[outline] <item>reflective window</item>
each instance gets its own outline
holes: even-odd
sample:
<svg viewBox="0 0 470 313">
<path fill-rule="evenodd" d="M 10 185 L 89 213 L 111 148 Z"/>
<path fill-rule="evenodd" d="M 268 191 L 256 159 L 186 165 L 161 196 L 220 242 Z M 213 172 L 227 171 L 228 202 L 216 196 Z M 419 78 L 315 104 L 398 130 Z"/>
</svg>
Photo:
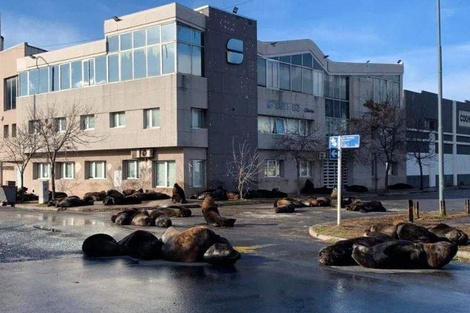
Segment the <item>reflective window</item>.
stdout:
<svg viewBox="0 0 470 313">
<path fill-rule="evenodd" d="M 74 177 L 74 162 L 62 162 L 57 164 L 60 166 L 58 166 L 59 172 L 58 170 L 59 177 L 57 178 L 68 179 L 73 179 Z"/>
<path fill-rule="evenodd" d="M 28 72 L 23 72 L 19 74 L 20 86 L 20 96 L 27 96 L 28 94 Z"/>
<path fill-rule="evenodd" d="M 130 51 L 128 52 L 124 52 L 120 54 L 121 62 L 121 79 L 122 81 L 129 80 L 133 78 L 133 74 L 132 72 L 133 68 L 132 61 L 132 52 Z"/>
<path fill-rule="evenodd" d="M 51 67 L 51 72 L 52 70 L 51 77 L 52 80 L 51 85 L 52 91 L 56 91 L 60 90 L 60 73 L 59 66 L 57 65 L 55 65 Z"/>
<path fill-rule="evenodd" d="M 118 54 L 114 54 L 116 55 L 109 55 L 108 58 L 108 81 L 110 82 L 114 82 L 119 81 L 119 58 Z"/>
<path fill-rule="evenodd" d="M 175 46 L 174 42 L 169 44 L 163 44 L 162 47 L 162 73 L 165 74 L 171 73 L 175 72 Z"/>
<path fill-rule="evenodd" d="M 312 70 L 310 69 L 303 68 L 302 71 L 302 92 L 305 93 L 309 94 L 313 94 L 313 85 Z"/>
<path fill-rule="evenodd" d="M 176 165 L 175 161 L 158 161 L 160 162 L 155 162 L 156 166 L 155 167 L 156 173 L 155 178 L 156 176 L 156 187 L 172 187 L 176 181 Z"/>
<path fill-rule="evenodd" d="M 107 77 L 106 79 L 107 73 L 107 69 L 106 56 L 100 56 L 95 58 L 95 78 L 96 84 L 102 84 L 107 82 Z"/>
<path fill-rule="evenodd" d="M 278 62 L 274 62 L 270 60 L 267 60 L 267 87 L 275 89 L 279 89 L 279 64 Z"/>
<path fill-rule="evenodd" d="M 179 25 L 178 26 L 178 32 L 177 37 L 178 41 L 180 41 L 188 43 L 192 43 L 193 37 L 193 31 L 189 28 Z"/>
<path fill-rule="evenodd" d="M 291 82 L 290 69 L 290 65 L 281 63 L 279 64 L 280 74 L 280 89 L 286 90 L 290 90 L 291 88 L 290 84 Z"/>
<path fill-rule="evenodd" d="M 232 39 L 234 38 L 230 39 L 229 39 L 227 43 L 227 49 L 231 51 L 243 53 L 243 41 L 238 39 Z"/>
<path fill-rule="evenodd" d="M 108 52 L 110 53 L 114 52 L 118 52 L 119 50 L 119 36 L 115 35 L 117 36 L 112 36 L 108 37 Z"/>
<path fill-rule="evenodd" d="M 147 45 L 159 44 L 160 42 L 160 26 L 154 26 L 156 27 L 148 28 L 147 31 Z"/>
<path fill-rule="evenodd" d="M 151 128 L 160 127 L 160 110 L 156 108 L 154 109 L 150 109 L 144 110 L 144 128 Z"/>
<path fill-rule="evenodd" d="M 191 160 L 189 164 L 190 182 L 190 186 L 193 187 L 204 187 L 205 185 L 205 161 L 203 160 Z"/>
<path fill-rule="evenodd" d="M 313 67 L 313 62 L 312 55 L 309 53 L 307 53 L 302 55 L 303 62 L 303 66 L 311 68 Z"/>
<path fill-rule="evenodd" d="M 178 43 L 178 72 L 187 74 L 191 74 L 191 48 L 188 44 Z"/>
<path fill-rule="evenodd" d="M 71 88 L 70 87 L 70 64 L 68 63 L 66 64 L 64 64 L 60 65 L 60 80 L 61 78 L 60 85 L 60 89 L 62 90 Z"/>
<path fill-rule="evenodd" d="M 77 88 L 82 87 L 83 84 L 82 79 L 82 62 L 80 61 L 76 61 L 71 63 L 72 75 L 72 88 Z"/>
<path fill-rule="evenodd" d="M 233 64 L 241 64 L 243 60 L 243 54 L 235 52 L 228 51 L 227 54 L 227 62 Z"/>
<path fill-rule="evenodd" d="M 90 60 L 83 61 L 83 85 L 87 86 L 89 85 L 93 85 L 94 83 L 94 59 L 90 59 Z"/>
<path fill-rule="evenodd" d="M 281 177 L 281 169 L 283 162 L 282 160 L 266 160 L 265 167 L 265 176 L 268 177 Z"/>
<path fill-rule="evenodd" d="M 258 58 L 257 61 L 257 77 L 258 85 L 262 86 L 266 86 L 266 60 L 262 58 Z"/>
<path fill-rule="evenodd" d="M 125 127 L 125 112 L 115 112 L 110 114 L 110 127 L 112 128 Z"/>
<path fill-rule="evenodd" d="M 302 177 L 310 177 L 311 175 L 311 167 L 310 162 L 303 160 L 302 159 L 299 163 L 299 176 Z"/>
<path fill-rule="evenodd" d="M 204 45 L 202 43 L 202 33 L 199 31 L 193 31 L 193 36 L 192 43 L 195 45 L 200 46 Z"/>
<path fill-rule="evenodd" d="M 205 120 L 206 110 L 204 109 L 191 109 L 191 128 L 206 128 L 206 124 Z"/>
<path fill-rule="evenodd" d="M 94 115 L 84 115 L 80 117 L 81 125 L 81 129 L 86 130 L 91 130 L 95 129 L 95 119 Z"/>
<path fill-rule="evenodd" d="M 34 163 L 33 172 L 33 179 L 46 179 L 50 178 L 50 164 L 48 163 Z"/>
<path fill-rule="evenodd" d="M 193 75 L 202 76 L 202 48 L 195 46 L 192 47 L 191 67 L 191 71 Z"/>
<path fill-rule="evenodd" d="M 5 111 L 9 110 L 16 109 L 16 105 L 17 85 L 17 77 L 12 77 L 14 78 L 9 78 L 5 80 L 5 87 L 6 85 L 5 92 L 5 98 L 4 109 Z"/>
<path fill-rule="evenodd" d="M 145 46 L 146 42 L 145 34 L 145 30 L 138 30 L 140 31 L 135 31 L 133 34 L 133 48 L 137 48 Z"/>
<path fill-rule="evenodd" d="M 278 59 L 282 62 L 287 63 L 291 63 L 291 56 L 282 56 Z"/>
<path fill-rule="evenodd" d="M 106 178 L 106 161 L 87 161 L 85 165 L 86 165 L 86 178 L 89 179 L 102 179 Z"/>
<path fill-rule="evenodd" d="M 45 93 L 49 91 L 49 67 L 44 67 L 39 69 L 39 77 L 38 79 L 39 93 Z"/>
<path fill-rule="evenodd" d="M 134 50 L 134 55 L 133 53 L 134 59 L 134 79 L 136 79 L 146 77 L 146 56 L 145 49 L 137 49 L 139 50 Z"/>
<path fill-rule="evenodd" d="M 123 165 L 124 171 L 124 179 L 138 179 L 140 176 L 140 172 L 139 168 L 140 166 L 140 162 L 136 160 L 127 160 L 129 161 L 124 161 L 124 167 Z"/>
<path fill-rule="evenodd" d="M 120 50 L 122 51 L 132 49 L 132 33 L 126 33 L 120 35 Z"/>
<path fill-rule="evenodd" d="M 300 67 L 295 66 L 291 66 L 292 82 L 292 91 L 301 92 L 302 92 L 302 68 Z"/>
<path fill-rule="evenodd" d="M 161 41 L 164 42 L 175 41 L 176 39 L 176 24 L 174 23 L 170 23 L 172 24 L 166 24 L 161 26 Z"/>
<path fill-rule="evenodd" d="M 29 94 L 32 95 L 37 94 L 38 92 L 38 85 L 39 75 L 39 71 L 38 69 L 34 69 L 34 70 L 29 71 Z"/>
<path fill-rule="evenodd" d="M 161 63 L 160 56 L 160 45 L 159 45 L 148 48 L 147 51 L 148 73 L 148 76 L 156 76 L 161 74 L 161 68 L 160 61 Z"/>
<path fill-rule="evenodd" d="M 292 64 L 298 65 L 302 65 L 302 55 L 293 55 L 292 58 Z"/>
</svg>

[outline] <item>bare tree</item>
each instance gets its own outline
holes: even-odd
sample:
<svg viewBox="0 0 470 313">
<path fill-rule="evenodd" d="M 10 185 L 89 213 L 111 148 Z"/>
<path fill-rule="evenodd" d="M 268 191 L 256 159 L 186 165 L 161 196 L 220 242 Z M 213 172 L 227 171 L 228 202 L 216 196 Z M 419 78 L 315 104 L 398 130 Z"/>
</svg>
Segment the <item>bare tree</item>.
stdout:
<svg viewBox="0 0 470 313">
<path fill-rule="evenodd" d="M 40 147 L 40 138 L 37 134 L 29 132 L 27 125 L 22 125 L 16 128 L 16 133 L 8 137 L 3 139 L 3 146 L 4 162 L 14 163 L 16 166 L 20 175 L 20 189 L 21 201 L 23 200 L 24 188 L 24 173 L 28 164 Z"/>
<path fill-rule="evenodd" d="M 355 131 L 361 135 L 361 143 L 363 147 L 358 150 L 366 151 L 369 156 L 374 156 L 379 160 L 386 164 L 385 171 L 384 190 L 388 191 L 388 183 L 390 170 L 393 163 L 399 161 L 402 155 L 406 153 L 406 144 L 405 140 L 406 124 L 406 113 L 404 109 L 399 106 L 399 102 L 388 100 L 380 102 L 375 102 L 372 100 L 368 100 L 364 103 L 364 107 L 368 109 L 360 118 L 354 118 L 350 120 L 351 126 Z"/>
<path fill-rule="evenodd" d="M 408 151 L 410 151 L 409 157 L 418 164 L 420 175 L 420 190 L 424 190 L 424 184 L 423 167 L 436 158 L 437 154 L 435 148 L 435 129 L 437 126 L 437 121 L 427 118 L 428 112 L 428 108 L 423 105 L 419 108 L 409 109 L 407 118 L 408 120 L 408 128 L 407 139 Z"/>
<path fill-rule="evenodd" d="M 300 194 L 300 188 L 299 184 L 300 176 L 300 168 L 301 162 L 310 162 L 316 159 L 315 152 L 324 151 L 324 139 L 319 135 L 318 130 L 310 129 L 307 123 L 304 127 L 294 130 L 288 130 L 286 134 L 278 137 L 276 145 L 280 151 L 280 154 L 284 155 L 288 158 L 294 160 L 296 166 L 297 184 L 297 194 Z"/>
<path fill-rule="evenodd" d="M 233 139 L 232 144 L 232 152 L 233 150 L 232 159 L 228 165 L 228 175 L 234 178 L 236 182 L 238 191 L 240 196 L 240 199 L 244 199 L 246 194 L 249 190 L 249 186 L 256 183 L 257 179 L 260 169 L 259 155 L 256 150 L 252 151 L 251 147 L 249 145 L 246 140 L 239 144 L 238 149 L 236 148 Z"/>
<path fill-rule="evenodd" d="M 78 151 L 80 147 L 86 146 L 93 142 L 97 142 L 104 139 L 96 135 L 92 132 L 86 131 L 82 126 L 81 119 L 81 115 L 85 115 L 89 114 L 89 110 L 85 106 L 74 103 L 61 111 L 55 106 L 50 105 L 42 110 L 37 110 L 31 115 L 30 126 L 31 133 L 37 134 L 40 139 L 40 149 L 38 153 L 46 158 L 50 166 L 52 199 L 55 199 L 56 185 L 56 161 L 60 154 L 65 155 L 69 153 Z"/>
</svg>

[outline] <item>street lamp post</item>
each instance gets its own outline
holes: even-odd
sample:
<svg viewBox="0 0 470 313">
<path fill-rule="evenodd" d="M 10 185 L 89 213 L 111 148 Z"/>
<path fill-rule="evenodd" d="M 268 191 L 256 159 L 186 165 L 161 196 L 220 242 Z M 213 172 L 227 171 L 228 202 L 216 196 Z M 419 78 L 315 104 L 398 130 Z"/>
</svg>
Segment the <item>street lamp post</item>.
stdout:
<svg viewBox="0 0 470 313">
<path fill-rule="evenodd" d="M 438 45 L 437 50 L 438 48 L 438 160 L 439 182 L 439 212 L 442 217 L 446 215 L 444 195 L 443 193 L 444 189 L 444 162 L 443 139 L 442 114 L 442 57 L 441 34 L 441 29 L 440 6 L 440 0 L 437 0 L 437 17 Z"/>
</svg>

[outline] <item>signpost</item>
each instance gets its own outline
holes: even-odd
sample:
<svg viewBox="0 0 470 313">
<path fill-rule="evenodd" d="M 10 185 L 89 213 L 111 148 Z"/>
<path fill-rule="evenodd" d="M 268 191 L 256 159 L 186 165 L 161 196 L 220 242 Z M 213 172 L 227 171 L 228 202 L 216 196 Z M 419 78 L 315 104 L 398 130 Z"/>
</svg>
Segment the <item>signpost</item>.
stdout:
<svg viewBox="0 0 470 313">
<path fill-rule="evenodd" d="M 341 214 L 342 194 L 341 196 L 342 188 L 342 148 L 359 148 L 360 144 L 360 135 L 344 135 L 342 136 L 331 136 L 329 139 L 330 159 L 332 160 L 337 159 L 338 163 L 337 164 L 338 173 L 337 171 L 337 225 L 340 225 L 341 218 Z"/>
</svg>

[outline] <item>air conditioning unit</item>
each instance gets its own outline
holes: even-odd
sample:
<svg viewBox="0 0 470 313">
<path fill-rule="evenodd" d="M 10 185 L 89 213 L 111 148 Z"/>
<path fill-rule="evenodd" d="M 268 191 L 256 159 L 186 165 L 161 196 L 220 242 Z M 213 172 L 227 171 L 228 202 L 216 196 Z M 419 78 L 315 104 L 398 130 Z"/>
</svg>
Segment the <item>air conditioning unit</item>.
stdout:
<svg viewBox="0 0 470 313">
<path fill-rule="evenodd" d="M 152 158 L 153 156 L 153 149 L 141 149 L 139 150 L 140 158 Z"/>
<path fill-rule="evenodd" d="M 140 158 L 140 150 L 131 150 L 131 156 L 133 159 Z"/>
</svg>

